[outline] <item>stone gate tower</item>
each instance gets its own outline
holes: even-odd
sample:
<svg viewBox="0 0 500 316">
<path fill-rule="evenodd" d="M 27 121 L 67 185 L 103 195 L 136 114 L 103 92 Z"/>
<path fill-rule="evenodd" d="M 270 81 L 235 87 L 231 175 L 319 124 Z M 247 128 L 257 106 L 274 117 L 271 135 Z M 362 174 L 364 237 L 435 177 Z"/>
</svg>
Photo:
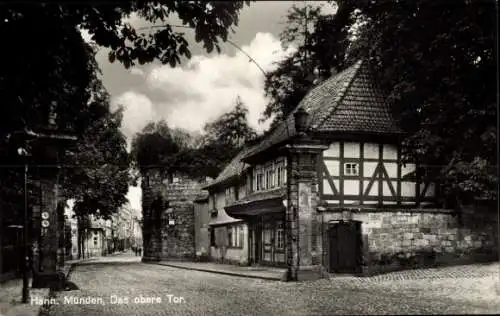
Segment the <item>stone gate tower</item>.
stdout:
<svg viewBox="0 0 500 316">
<path fill-rule="evenodd" d="M 163 175 L 159 170 L 150 170 L 143 176 L 142 191 L 142 207 L 144 223 L 143 238 L 144 246 L 143 261 L 178 260 L 190 260 L 195 258 L 195 224 L 194 201 L 202 192 L 200 183 L 183 175 Z"/>
</svg>

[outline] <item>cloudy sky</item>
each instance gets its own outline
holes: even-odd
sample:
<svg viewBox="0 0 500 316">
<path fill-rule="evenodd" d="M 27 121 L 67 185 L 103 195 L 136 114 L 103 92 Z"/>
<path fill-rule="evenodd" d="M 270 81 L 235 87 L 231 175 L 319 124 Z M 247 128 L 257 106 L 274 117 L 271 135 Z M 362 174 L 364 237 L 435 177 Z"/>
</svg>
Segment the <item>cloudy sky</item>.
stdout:
<svg viewBox="0 0 500 316">
<path fill-rule="evenodd" d="M 196 43 L 192 31 L 184 29 L 193 57 L 175 69 L 157 62 L 127 70 L 119 63 L 109 63 L 107 49 L 100 49 L 97 58 L 102 72 L 104 84 L 111 95 L 113 105 L 123 105 L 125 109 L 122 130 L 129 140 L 149 122 L 163 119 L 172 127 L 180 127 L 190 131 L 201 131 L 204 124 L 229 110 L 238 94 L 248 107 L 250 124 L 260 131 L 266 128 L 268 123 L 260 124 L 258 122 L 267 102 L 263 92 L 264 76 L 260 69 L 241 52 L 229 44 L 223 42 L 221 54 L 214 52 L 209 54 L 204 51 L 201 45 Z M 295 3 L 300 6 L 304 6 L 304 1 L 260 1 L 252 3 L 241 11 L 239 24 L 229 39 L 240 47 L 249 55 L 266 71 L 272 70 L 275 62 L 286 56 L 289 51 L 284 51 L 279 40 L 279 35 L 284 27 L 284 18 L 289 8 Z M 131 187 L 128 196 L 132 208 L 140 209 L 140 188 Z M 148 26 L 147 22 L 132 16 L 128 21 L 137 28 Z M 325 13 L 332 13 L 332 7 L 324 1 L 317 1 L 318 4 L 323 2 Z"/>
</svg>

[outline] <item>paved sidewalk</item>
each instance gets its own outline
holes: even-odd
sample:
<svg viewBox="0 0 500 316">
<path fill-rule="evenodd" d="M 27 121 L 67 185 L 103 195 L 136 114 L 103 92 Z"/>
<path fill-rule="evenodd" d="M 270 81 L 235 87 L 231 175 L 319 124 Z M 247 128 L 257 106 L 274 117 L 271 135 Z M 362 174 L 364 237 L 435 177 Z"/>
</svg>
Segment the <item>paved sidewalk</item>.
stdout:
<svg viewBox="0 0 500 316">
<path fill-rule="evenodd" d="M 227 275 L 261 279 L 281 281 L 287 270 L 285 269 L 270 267 L 241 266 L 215 263 L 203 262 L 161 261 L 159 262 L 151 262 L 155 264 L 183 269 L 222 274 Z"/>
<path fill-rule="evenodd" d="M 22 278 L 18 279 L 10 280 L 0 284 L 0 316 L 38 316 L 43 304 L 37 304 L 36 301 L 45 299 L 49 297 L 49 289 L 35 289 L 31 288 L 29 289 L 30 295 L 30 301 L 26 304 L 21 303 L 22 295 Z M 66 261 L 62 272 L 67 276 L 73 265 L 84 262 L 93 261 L 93 257 L 88 259 Z M 31 278 L 28 283 L 31 284 L 32 280 Z"/>
<path fill-rule="evenodd" d="M 42 306 L 29 302 L 26 304 L 21 303 L 22 293 L 22 279 L 14 279 L 0 284 L 0 316 L 37 316 Z M 38 298 L 43 299 L 48 297 L 49 293 L 49 289 L 30 289 L 30 299 L 34 299 Z"/>
<path fill-rule="evenodd" d="M 466 302 L 476 304 L 479 306 L 496 306 L 500 312 L 500 263 L 496 263 L 474 264 L 426 269 L 422 269 L 408 270 L 388 273 L 370 277 L 336 276 L 331 277 L 329 281 L 341 286 L 349 285 L 367 289 L 375 288 L 389 292 L 395 292 L 409 296 L 426 298 L 430 297 L 447 299 L 452 297 L 457 303 Z"/>
</svg>

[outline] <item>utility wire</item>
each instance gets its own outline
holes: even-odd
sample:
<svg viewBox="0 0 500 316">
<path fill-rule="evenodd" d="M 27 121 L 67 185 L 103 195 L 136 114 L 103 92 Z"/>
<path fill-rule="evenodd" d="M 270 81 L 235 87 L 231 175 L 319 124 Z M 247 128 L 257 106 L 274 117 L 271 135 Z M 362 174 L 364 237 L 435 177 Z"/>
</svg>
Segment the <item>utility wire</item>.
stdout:
<svg viewBox="0 0 500 316">
<path fill-rule="evenodd" d="M 250 62 L 254 63 L 265 76 L 267 75 L 267 74 L 263 68 L 258 64 L 254 58 L 253 58 L 247 53 L 238 45 L 232 41 L 228 39 L 225 41 L 230 44 L 241 52 L 247 57 L 248 57 Z M 180 25 L 152 25 L 154 26 L 144 27 L 139 28 L 136 30 L 141 30 L 157 28 L 173 27 L 182 28 L 193 29 L 193 27 Z"/>
</svg>

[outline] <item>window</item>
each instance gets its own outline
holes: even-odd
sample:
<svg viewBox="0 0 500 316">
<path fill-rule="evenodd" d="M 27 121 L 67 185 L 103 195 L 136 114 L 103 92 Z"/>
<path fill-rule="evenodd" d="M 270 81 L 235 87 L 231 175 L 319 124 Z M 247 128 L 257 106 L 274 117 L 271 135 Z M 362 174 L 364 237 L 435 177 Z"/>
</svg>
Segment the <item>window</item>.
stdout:
<svg viewBox="0 0 500 316">
<path fill-rule="evenodd" d="M 286 166 L 284 163 L 282 171 L 282 184 L 285 184 L 287 180 L 287 173 Z"/>
<path fill-rule="evenodd" d="M 256 190 L 258 191 L 264 189 L 264 175 L 263 173 L 259 171 L 257 174 L 257 183 Z"/>
<path fill-rule="evenodd" d="M 212 228 L 210 230 L 210 246 L 214 247 L 216 246 L 215 237 L 215 230 L 216 229 Z"/>
<path fill-rule="evenodd" d="M 234 201 L 235 199 L 235 192 L 234 187 L 230 187 L 225 189 L 225 196 L 226 204 L 228 204 Z"/>
<path fill-rule="evenodd" d="M 271 166 L 269 169 L 269 188 L 274 188 L 274 166 Z"/>
<path fill-rule="evenodd" d="M 233 246 L 233 227 L 227 227 L 227 234 L 228 246 L 231 247 Z"/>
<path fill-rule="evenodd" d="M 239 236 L 237 227 L 233 226 L 232 229 L 233 230 L 232 237 L 233 238 L 232 242 L 232 246 L 234 247 L 238 247 L 239 243 Z"/>
<path fill-rule="evenodd" d="M 359 175 L 358 170 L 358 164 L 356 163 L 347 163 L 346 162 L 345 167 L 344 175 L 349 176 L 355 176 Z"/>
<path fill-rule="evenodd" d="M 264 244 L 269 245 L 271 244 L 271 228 L 268 226 L 264 228 Z"/>
<path fill-rule="evenodd" d="M 98 244 L 98 237 L 96 236 L 93 238 L 94 246 L 97 246 Z"/>
<path fill-rule="evenodd" d="M 270 189 L 281 186 L 285 183 L 286 177 L 286 172 L 283 159 L 280 159 L 275 162 L 269 163 L 263 166 L 261 165 L 255 166 L 253 173 L 253 177 L 248 181 L 251 181 L 253 191 L 259 191 L 263 190 Z"/>
<path fill-rule="evenodd" d="M 235 225 L 227 228 L 228 236 L 228 245 L 229 247 L 238 248 L 242 248 L 243 246 L 244 237 L 243 228 L 241 225 Z"/>
<path fill-rule="evenodd" d="M 239 226 L 239 247 L 243 247 L 244 237 L 244 233 L 243 226 Z"/>
<path fill-rule="evenodd" d="M 282 166 L 280 165 L 278 165 L 277 170 L 277 176 L 276 178 L 277 186 L 281 186 L 282 182 L 281 180 L 282 174 Z"/>
<path fill-rule="evenodd" d="M 273 188 L 275 186 L 274 175 L 274 166 L 271 165 L 269 168 L 268 175 L 268 188 Z"/>
<path fill-rule="evenodd" d="M 216 195 L 214 194 L 213 193 L 210 197 L 213 210 L 214 209 L 218 208 L 216 206 Z"/>
<path fill-rule="evenodd" d="M 284 249 L 284 229 L 283 224 L 278 224 L 276 232 L 276 248 L 282 250 L 280 249 Z"/>
</svg>

